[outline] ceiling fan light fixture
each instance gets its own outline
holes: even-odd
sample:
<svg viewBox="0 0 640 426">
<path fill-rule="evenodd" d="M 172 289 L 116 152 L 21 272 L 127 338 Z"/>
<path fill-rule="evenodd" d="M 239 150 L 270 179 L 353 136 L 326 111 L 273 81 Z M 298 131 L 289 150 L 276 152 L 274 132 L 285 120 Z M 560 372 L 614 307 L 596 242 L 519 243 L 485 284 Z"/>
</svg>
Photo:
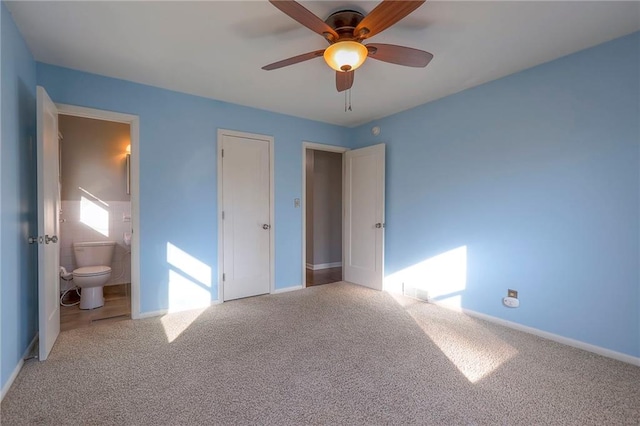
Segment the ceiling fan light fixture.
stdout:
<svg viewBox="0 0 640 426">
<path fill-rule="evenodd" d="M 324 58 L 327 64 L 334 70 L 344 72 L 353 71 L 362 65 L 367 57 L 368 51 L 364 45 L 355 41 L 341 41 L 331 45 L 325 49 Z"/>
</svg>

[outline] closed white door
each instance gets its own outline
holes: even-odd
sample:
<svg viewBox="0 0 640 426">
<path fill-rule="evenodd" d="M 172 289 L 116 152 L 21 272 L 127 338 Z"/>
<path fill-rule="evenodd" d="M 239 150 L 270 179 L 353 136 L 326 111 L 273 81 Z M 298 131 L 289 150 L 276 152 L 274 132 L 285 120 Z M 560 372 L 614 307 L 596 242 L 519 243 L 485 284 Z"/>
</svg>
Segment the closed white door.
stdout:
<svg viewBox="0 0 640 426">
<path fill-rule="evenodd" d="M 236 134 L 222 133 L 219 137 L 221 149 L 222 201 L 223 301 L 269 293 L 271 288 L 271 251 L 273 232 L 271 221 L 270 164 L 271 146 L 272 142 L 269 138 L 247 137 Z"/>
<path fill-rule="evenodd" d="M 384 244 L 384 212 L 385 168 L 385 144 L 381 144 L 369 147 L 345 152 L 345 198 L 344 249 L 344 279 L 350 282 L 379 290 L 383 288 Z"/>
<path fill-rule="evenodd" d="M 37 185 L 38 207 L 38 290 L 39 312 L 39 360 L 46 360 L 56 340 L 60 330 L 59 277 L 59 247 L 58 240 L 60 200 L 59 183 L 58 118 L 57 108 L 42 87 L 37 86 Z"/>
</svg>

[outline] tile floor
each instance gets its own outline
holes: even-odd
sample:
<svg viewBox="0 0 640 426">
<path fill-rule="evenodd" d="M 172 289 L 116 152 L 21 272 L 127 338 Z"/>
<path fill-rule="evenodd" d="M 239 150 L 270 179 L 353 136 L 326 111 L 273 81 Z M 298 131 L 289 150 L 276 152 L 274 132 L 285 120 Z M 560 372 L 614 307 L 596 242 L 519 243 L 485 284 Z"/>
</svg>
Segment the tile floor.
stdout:
<svg viewBox="0 0 640 426">
<path fill-rule="evenodd" d="M 103 323 L 109 321 L 118 321 L 131 318 L 130 297 L 130 284 L 120 284 L 122 285 L 104 286 L 104 293 L 105 303 L 102 307 L 90 310 L 81 310 L 78 305 L 67 307 L 61 305 L 60 321 L 61 331 L 71 330 L 77 328 L 90 326 L 97 323 Z M 80 300 L 75 291 L 71 291 L 65 297 L 64 302 L 68 304 L 76 302 Z"/>
<path fill-rule="evenodd" d="M 331 283 L 341 281 L 342 279 L 342 270 L 341 266 L 336 268 L 332 268 L 319 270 L 314 271 L 310 269 L 306 269 L 306 275 L 307 287 L 318 285 Z"/>
</svg>

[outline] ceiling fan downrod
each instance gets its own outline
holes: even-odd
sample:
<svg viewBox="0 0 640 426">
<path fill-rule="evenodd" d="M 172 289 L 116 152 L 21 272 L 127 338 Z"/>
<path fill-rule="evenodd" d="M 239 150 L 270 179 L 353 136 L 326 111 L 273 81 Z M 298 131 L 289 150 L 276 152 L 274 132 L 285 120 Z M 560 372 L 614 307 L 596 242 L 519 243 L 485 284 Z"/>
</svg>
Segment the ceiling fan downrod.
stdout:
<svg viewBox="0 0 640 426">
<path fill-rule="evenodd" d="M 345 112 L 350 111 L 352 111 L 351 96 L 351 88 L 348 88 L 350 89 L 344 91 L 345 95 Z"/>
</svg>

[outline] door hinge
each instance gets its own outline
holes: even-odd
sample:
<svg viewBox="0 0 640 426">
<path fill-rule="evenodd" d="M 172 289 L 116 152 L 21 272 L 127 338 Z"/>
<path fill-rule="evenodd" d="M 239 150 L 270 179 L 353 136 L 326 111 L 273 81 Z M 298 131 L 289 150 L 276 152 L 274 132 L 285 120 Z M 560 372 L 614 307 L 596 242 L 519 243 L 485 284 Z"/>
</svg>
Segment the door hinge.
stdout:
<svg viewBox="0 0 640 426">
<path fill-rule="evenodd" d="M 222 220 L 226 219 L 225 218 L 225 214 L 223 210 L 222 212 Z"/>
<path fill-rule="evenodd" d="M 221 152 L 221 157 L 224 158 L 224 149 L 222 149 Z"/>
<path fill-rule="evenodd" d="M 222 275 L 222 281 L 226 281 L 226 276 L 224 272 Z"/>
</svg>

